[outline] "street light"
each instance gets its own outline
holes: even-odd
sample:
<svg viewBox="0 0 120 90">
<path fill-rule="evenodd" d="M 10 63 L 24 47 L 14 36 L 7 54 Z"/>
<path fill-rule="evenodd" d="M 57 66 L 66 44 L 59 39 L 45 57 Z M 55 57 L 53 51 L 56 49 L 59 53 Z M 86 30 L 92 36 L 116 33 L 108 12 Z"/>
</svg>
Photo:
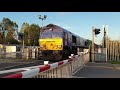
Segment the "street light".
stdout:
<svg viewBox="0 0 120 90">
<path fill-rule="evenodd" d="M 47 16 L 48 15 L 44 15 L 43 17 L 40 15 L 38 15 L 39 19 L 41 19 L 42 21 L 42 29 L 43 27 L 43 20 L 45 20 L 46 20 Z M 41 30 L 40 33 L 41 35 Z"/>
<path fill-rule="evenodd" d="M 46 20 L 47 16 L 48 15 L 44 15 L 43 17 L 40 15 L 38 15 L 39 19 L 41 19 L 42 21 L 42 29 L 43 27 L 43 20 L 45 20 Z M 40 57 L 41 55 L 41 49 L 40 51 Z M 41 30 L 40 33 L 41 35 Z"/>
<path fill-rule="evenodd" d="M 38 18 L 42 20 L 42 29 L 43 27 L 43 20 L 46 20 L 47 16 L 48 15 L 44 15 L 43 18 L 41 15 L 37 15 L 40 17 Z"/>
</svg>

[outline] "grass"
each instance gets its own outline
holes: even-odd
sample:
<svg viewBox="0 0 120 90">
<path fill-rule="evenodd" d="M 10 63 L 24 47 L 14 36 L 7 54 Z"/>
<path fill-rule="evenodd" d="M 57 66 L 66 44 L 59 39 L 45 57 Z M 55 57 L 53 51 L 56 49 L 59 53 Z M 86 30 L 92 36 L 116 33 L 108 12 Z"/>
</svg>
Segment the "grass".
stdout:
<svg viewBox="0 0 120 90">
<path fill-rule="evenodd" d="M 120 64 L 120 61 L 116 61 L 112 60 L 113 61 L 109 61 L 109 63 L 114 64 Z"/>
</svg>

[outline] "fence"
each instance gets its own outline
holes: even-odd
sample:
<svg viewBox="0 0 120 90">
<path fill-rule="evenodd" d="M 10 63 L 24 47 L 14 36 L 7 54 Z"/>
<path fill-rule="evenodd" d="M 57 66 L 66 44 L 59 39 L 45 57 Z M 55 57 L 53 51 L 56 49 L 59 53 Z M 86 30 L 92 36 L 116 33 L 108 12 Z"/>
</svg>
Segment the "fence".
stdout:
<svg viewBox="0 0 120 90">
<path fill-rule="evenodd" d="M 93 55 L 95 55 L 95 61 L 102 62 L 107 62 L 107 49 L 105 48 L 98 48 L 98 52 L 97 52 Z"/>
<path fill-rule="evenodd" d="M 117 41 L 107 40 L 107 57 L 109 61 L 114 60 L 118 61 L 119 59 L 120 61 L 120 41 Z"/>
<path fill-rule="evenodd" d="M 37 68 L 22 72 L 20 72 L 16 74 L 10 75 L 2 78 L 70 78 L 70 77 L 72 74 L 73 73 L 79 68 L 83 65 L 89 61 L 89 54 L 87 53 L 83 53 L 80 55 L 71 56 L 71 58 L 69 59 L 58 62 L 52 64 L 48 64 L 41 67 Z"/>
<path fill-rule="evenodd" d="M 0 49 L 0 59 L 38 59 L 39 58 L 38 54 L 39 56 L 38 48 L 23 48 L 25 49 L 20 51 L 14 52 L 9 52 L 7 53 L 2 51 L 4 50 Z"/>
</svg>

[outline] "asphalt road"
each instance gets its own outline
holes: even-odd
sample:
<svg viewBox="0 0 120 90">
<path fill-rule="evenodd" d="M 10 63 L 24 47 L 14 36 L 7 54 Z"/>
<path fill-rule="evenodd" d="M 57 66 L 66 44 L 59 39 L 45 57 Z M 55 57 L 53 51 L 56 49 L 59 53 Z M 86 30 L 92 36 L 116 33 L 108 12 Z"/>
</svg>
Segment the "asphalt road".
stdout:
<svg viewBox="0 0 120 90">
<path fill-rule="evenodd" d="M 120 69 L 116 69 L 112 64 L 106 63 L 92 63 L 90 62 L 85 65 L 80 69 L 79 68 L 77 72 L 75 72 L 75 74 L 73 76 L 73 78 L 120 78 Z"/>
</svg>

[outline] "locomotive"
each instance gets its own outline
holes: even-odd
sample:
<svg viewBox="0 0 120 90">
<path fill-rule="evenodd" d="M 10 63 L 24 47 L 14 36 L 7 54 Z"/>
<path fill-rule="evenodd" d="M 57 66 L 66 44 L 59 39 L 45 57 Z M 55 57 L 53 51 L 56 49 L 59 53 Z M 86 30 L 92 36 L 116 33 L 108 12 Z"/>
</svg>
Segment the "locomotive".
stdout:
<svg viewBox="0 0 120 90">
<path fill-rule="evenodd" d="M 72 54 L 77 54 L 77 52 L 79 52 L 83 51 L 84 48 L 88 48 L 87 39 L 85 39 L 61 27 L 53 24 L 51 24 L 44 26 L 41 30 L 40 35 L 39 42 L 41 54 L 40 55 L 40 59 L 46 60 L 50 61 L 51 60 L 57 61 L 56 60 L 58 61 L 61 60 L 66 59 Z"/>
</svg>

